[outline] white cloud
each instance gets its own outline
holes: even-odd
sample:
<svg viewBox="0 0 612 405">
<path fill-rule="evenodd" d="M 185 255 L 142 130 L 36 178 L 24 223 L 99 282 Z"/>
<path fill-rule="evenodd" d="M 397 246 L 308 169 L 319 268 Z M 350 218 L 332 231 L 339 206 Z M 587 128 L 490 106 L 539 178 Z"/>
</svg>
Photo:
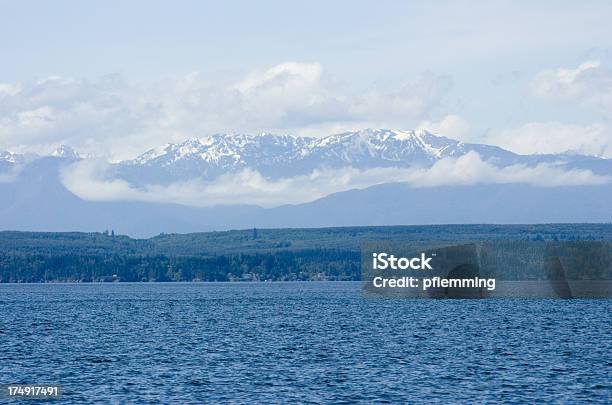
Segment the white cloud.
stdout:
<svg viewBox="0 0 612 405">
<path fill-rule="evenodd" d="M 0 83 L 0 99 L 1 101 L 3 97 L 8 96 L 13 96 L 17 94 L 20 90 L 19 86 L 6 83 Z"/>
<path fill-rule="evenodd" d="M 499 146 L 521 154 L 574 152 L 612 158 L 612 130 L 608 124 L 608 117 L 612 117 L 612 71 L 597 59 L 585 62 L 574 68 L 561 68 L 545 70 L 537 74 L 531 84 L 532 93 L 537 98 L 548 103 L 549 108 L 564 107 L 557 115 L 567 116 L 567 111 L 581 110 L 588 115 L 596 115 L 590 124 L 565 123 L 560 121 L 528 122 L 517 127 L 501 129 L 492 129 L 481 141 Z"/>
<path fill-rule="evenodd" d="M 291 90 L 292 88 L 300 90 L 306 89 L 308 94 L 311 89 L 315 89 L 319 87 L 319 83 L 322 75 L 322 66 L 318 63 L 309 63 L 287 62 L 275 66 L 263 72 L 249 74 L 246 78 L 234 85 L 234 88 L 238 90 L 242 93 L 255 92 L 265 90 Z"/>
<path fill-rule="evenodd" d="M 445 116 L 442 120 L 436 122 L 434 121 L 422 121 L 417 125 L 417 129 L 422 130 L 426 130 L 436 135 L 440 135 L 459 140 L 466 141 L 470 139 L 471 129 L 469 122 L 460 116 L 455 114 Z"/>
<path fill-rule="evenodd" d="M 439 161 L 430 168 L 379 168 L 360 170 L 351 167 L 329 170 L 316 170 L 309 174 L 275 180 L 267 179 L 256 171 L 247 169 L 235 174 L 226 174 L 212 181 L 194 180 L 174 183 L 168 186 L 150 185 L 140 188 L 133 187 L 124 180 L 106 178 L 106 163 L 99 160 L 85 160 L 72 165 L 62 171 L 62 182 L 72 192 L 85 200 L 106 201 L 125 200 L 182 204 L 199 207 L 218 205 L 253 204 L 265 207 L 272 207 L 284 204 L 306 203 L 334 193 L 354 189 L 361 189 L 383 183 L 403 182 L 415 187 L 427 187 L 503 183 L 521 183 L 549 187 L 560 186 L 604 184 L 610 181 L 609 177 L 596 175 L 587 170 L 564 170 L 553 165 L 543 164 L 533 167 L 518 165 L 501 168 L 482 160 L 477 153 L 471 152 L 458 158 L 447 158 Z"/>
<path fill-rule="evenodd" d="M 516 128 L 505 129 L 500 131 L 493 131 L 486 137 L 484 141 L 521 154 L 546 153 L 559 153 L 569 151 L 612 158 L 612 132 L 607 125 L 600 123 L 585 126 L 568 124 L 557 122 L 531 122 Z"/>
<path fill-rule="evenodd" d="M 610 115 L 612 104 L 612 71 L 599 61 L 586 61 L 574 69 L 561 68 L 542 71 L 536 76 L 532 84 L 532 89 L 535 96 L 546 101 L 572 103 L 580 103 L 589 108 L 595 108 L 606 115 Z"/>
<path fill-rule="evenodd" d="M 388 127 L 405 127 L 426 117 L 444 98 L 452 84 L 449 78 L 428 73 L 409 83 L 399 84 L 390 90 L 375 90 L 352 94 L 325 78 L 322 66 L 317 63 L 286 62 L 262 71 L 224 82 L 211 82 L 197 72 L 144 84 L 128 83 L 116 74 L 91 81 L 52 77 L 32 83 L 0 85 L 0 148 L 22 151 L 48 152 L 63 142 L 84 153 L 110 156 L 115 159 L 127 158 L 164 143 L 178 141 L 190 136 L 199 136 L 216 132 L 244 132 L 255 133 L 263 131 L 319 134 L 322 128 L 356 126 L 367 123 Z"/>
<path fill-rule="evenodd" d="M 448 185 L 502 184 L 517 183 L 529 184 L 534 186 L 549 187 L 605 184 L 611 181 L 611 177 L 596 175 L 589 170 L 566 170 L 551 164 L 542 164 L 532 167 L 520 164 L 503 167 L 499 167 L 487 161 L 483 161 L 477 152 L 470 152 L 456 159 L 448 158 L 440 160 L 430 168 L 420 170 L 417 176 L 407 180 L 414 185 L 421 187 L 430 187 Z"/>
<path fill-rule="evenodd" d="M 452 87 L 453 83 L 451 77 L 434 75 L 430 72 L 425 72 L 416 81 L 404 84 L 391 91 L 372 90 L 352 100 L 349 105 L 350 109 L 350 115 L 362 120 L 367 119 L 391 122 L 400 122 L 409 118 L 423 119 L 436 107 Z"/>
</svg>

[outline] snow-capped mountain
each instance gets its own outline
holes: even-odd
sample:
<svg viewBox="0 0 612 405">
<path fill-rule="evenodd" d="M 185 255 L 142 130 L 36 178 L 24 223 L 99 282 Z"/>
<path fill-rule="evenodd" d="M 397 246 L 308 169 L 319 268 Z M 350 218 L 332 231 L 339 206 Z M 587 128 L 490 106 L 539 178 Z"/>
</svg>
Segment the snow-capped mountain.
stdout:
<svg viewBox="0 0 612 405">
<path fill-rule="evenodd" d="M 115 166 L 119 176 L 136 183 L 164 182 L 189 179 L 194 177 L 209 179 L 249 167 L 269 174 L 282 173 L 287 167 L 299 162 L 301 153 L 307 149 L 310 139 L 283 135 L 262 134 L 258 135 L 233 135 L 218 134 L 203 138 L 191 138 L 179 144 L 168 144 L 160 148 L 149 151 L 132 160 L 124 161 Z"/>
<path fill-rule="evenodd" d="M 365 130 L 332 135 L 322 138 L 302 137 L 264 133 L 256 135 L 234 134 L 216 134 L 200 138 L 194 137 L 177 144 L 168 144 L 148 151 L 133 159 L 113 164 L 107 174 L 112 177 L 125 180 L 135 186 L 154 184 L 165 184 L 193 179 L 210 180 L 222 175 L 236 173 L 247 168 L 257 171 L 267 178 L 272 179 L 284 178 L 312 173 L 315 169 L 333 169 L 349 167 L 361 169 L 397 167 L 428 167 L 445 158 L 458 158 L 470 152 L 477 152 L 481 159 L 502 167 L 518 163 L 533 167 L 542 163 L 553 163 L 568 169 L 576 168 L 590 170 L 597 174 L 612 175 L 612 160 L 575 154 L 531 155 L 520 155 L 495 146 L 467 143 L 434 134 L 424 130 L 408 131 L 378 129 Z M 0 172 L 38 157 L 0 151 Z M 62 145 L 50 155 L 67 163 L 87 158 L 80 155 L 70 147 Z"/>
<path fill-rule="evenodd" d="M 23 163 L 25 159 L 23 155 L 0 150 L 0 176 L 2 173 L 9 172 L 17 167 Z"/>
<path fill-rule="evenodd" d="M 14 153 L 8 151 L 4 151 L 0 150 L 0 165 L 15 165 L 22 164 L 25 160 L 25 155 Z"/>
<path fill-rule="evenodd" d="M 17 158 L 21 155 L 19 155 L 6 151 L 0 151 L 0 161 L 10 163 L 15 163 Z"/>
<path fill-rule="evenodd" d="M 118 175 L 136 184 L 168 182 L 198 177 L 208 179 L 247 168 L 256 170 L 271 179 L 309 173 L 318 168 L 335 168 L 351 166 L 356 168 L 428 166 L 445 157 L 458 157 L 472 151 L 478 152 L 483 159 L 492 159 L 501 165 L 516 162 L 521 156 L 497 147 L 465 143 L 423 131 L 367 130 L 343 133 L 322 138 L 301 137 L 268 134 L 252 135 L 232 135 L 218 134 L 203 138 L 191 138 L 180 144 L 169 144 L 147 152 L 134 159 L 119 163 L 115 168 Z"/>
<path fill-rule="evenodd" d="M 385 170 L 382 180 L 360 187 L 334 189 L 335 175 L 344 171 L 319 171 L 327 174 L 322 184 L 303 177 L 296 183 L 292 175 L 310 173 L 315 169 L 354 167 L 359 169 L 420 166 L 428 167 L 445 158 L 458 158 L 470 152 L 477 152 L 482 160 L 492 163 L 496 170 L 516 163 L 532 167 L 546 162 L 563 181 L 567 169 L 583 169 L 605 178 L 612 178 L 612 159 L 572 154 L 540 155 L 519 155 L 494 146 L 465 143 L 423 131 L 365 130 L 317 138 L 267 134 L 255 135 L 216 135 L 188 140 L 149 151 L 134 159 L 117 163 L 93 173 L 86 159 L 68 147 L 61 147 L 50 156 L 23 155 L 0 151 L 0 229 L 88 231 L 110 229 L 136 236 L 149 236 L 162 232 L 186 232 L 257 227 L 279 227 L 467 223 L 608 222 L 612 216 L 610 204 L 612 185 L 610 181 L 578 183 L 561 181 L 550 187 L 521 183 L 450 184 L 416 189 L 385 177 L 396 170 Z M 239 192 L 236 203 L 220 203 L 202 207 L 180 201 L 181 193 L 194 193 L 193 187 L 206 188 L 206 182 L 195 181 L 183 187 L 172 182 L 194 179 L 212 179 L 220 175 L 238 172 L 245 168 L 256 170 L 268 178 L 286 178 L 262 189 L 263 194 L 280 184 L 282 193 L 306 193 L 305 202 L 266 208 Z M 209 183 L 228 186 L 222 193 L 233 194 L 233 187 L 243 187 L 231 178 Z M 323 197 L 312 200 L 308 197 L 317 184 L 327 187 Z M 194 200 L 215 197 L 215 186 L 212 191 L 197 189 Z M 97 194 L 117 190 L 117 195 Z M 121 180 L 130 182 L 129 190 Z M 516 168 L 502 174 L 514 174 Z M 529 170 L 536 176 L 539 170 Z"/>
<path fill-rule="evenodd" d="M 51 156 L 59 158 L 74 160 L 77 160 L 82 158 L 72 147 L 65 145 L 60 145 L 59 147 L 55 149 L 51 155 Z"/>
<path fill-rule="evenodd" d="M 68 161 L 72 161 L 82 159 L 83 157 L 77 153 L 74 149 L 66 145 L 61 145 L 53 151 L 49 156 L 43 156 L 33 153 L 22 154 L 5 151 L 0 150 L 0 169 L 4 167 L 4 168 L 23 165 L 41 158 L 48 157 L 57 158 Z"/>
</svg>

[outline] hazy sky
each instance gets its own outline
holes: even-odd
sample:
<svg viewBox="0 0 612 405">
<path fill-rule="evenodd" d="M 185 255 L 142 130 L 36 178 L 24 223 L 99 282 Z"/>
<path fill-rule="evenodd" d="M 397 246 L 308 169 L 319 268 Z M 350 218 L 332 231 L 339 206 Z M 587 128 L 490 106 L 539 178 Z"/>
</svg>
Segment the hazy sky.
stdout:
<svg viewBox="0 0 612 405">
<path fill-rule="evenodd" d="M 46 152 L 61 144 L 115 159 L 129 157 L 160 144 L 217 132 L 273 132 L 320 136 L 347 130 L 375 127 L 404 129 L 423 128 L 458 139 L 496 144 L 521 153 L 560 152 L 568 149 L 612 157 L 612 27 L 612 2 L 579 1 L 501 2 L 312 1 L 304 2 L 106 1 L 0 1 L 0 149 Z"/>
</svg>

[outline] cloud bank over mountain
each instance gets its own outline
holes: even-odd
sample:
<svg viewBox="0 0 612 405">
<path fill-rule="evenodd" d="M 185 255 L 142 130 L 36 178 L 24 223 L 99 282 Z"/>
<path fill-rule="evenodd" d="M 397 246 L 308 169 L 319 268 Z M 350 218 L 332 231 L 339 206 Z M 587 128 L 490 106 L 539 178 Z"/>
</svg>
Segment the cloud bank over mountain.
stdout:
<svg viewBox="0 0 612 405">
<path fill-rule="evenodd" d="M 220 205 L 255 205 L 268 208 L 288 204 L 308 203 L 335 193 L 356 189 L 363 189 L 387 183 L 405 183 L 416 189 L 445 186 L 491 184 L 523 184 L 544 187 L 599 185 L 608 184 L 612 180 L 611 176 L 598 175 L 589 170 L 561 168 L 549 163 L 542 163 L 532 167 L 521 164 L 499 167 L 488 161 L 483 161 L 477 152 L 471 151 L 457 158 L 447 157 L 438 161 L 428 168 L 382 167 L 362 170 L 351 166 L 337 169 L 317 169 L 308 174 L 276 179 L 267 178 L 257 171 L 247 168 L 235 173 L 224 174 L 210 181 L 195 179 L 164 184 L 149 184 L 137 187 L 124 180 L 104 178 L 108 173 L 106 165 L 98 161 L 82 161 L 74 163 L 62 170 L 62 180 L 67 189 L 82 199 L 92 201 L 134 201 L 164 203 L 175 203 L 195 207 L 206 207 Z"/>
<path fill-rule="evenodd" d="M 117 74 L 90 80 L 54 76 L 32 82 L 0 84 L 0 148 L 23 152 L 48 152 L 62 144 L 73 146 L 81 152 L 118 160 L 134 157 L 144 150 L 168 142 L 179 142 L 185 138 L 221 132 L 252 133 L 261 131 L 316 136 L 369 127 L 414 127 L 466 141 L 497 145 L 518 153 L 561 153 L 569 150 L 584 154 L 612 157 L 612 132 L 609 121 L 612 104 L 612 72 L 604 63 L 596 60 L 585 62 L 573 68 L 545 69 L 534 75 L 526 91 L 531 99 L 551 109 L 575 109 L 586 117 L 577 123 L 563 120 L 528 120 L 519 125 L 488 128 L 483 132 L 479 121 L 462 115 L 463 101 L 450 98 L 455 82 L 451 76 L 428 71 L 400 82 L 378 84 L 356 90 L 325 71 L 319 62 L 287 62 L 241 75 L 230 75 L 222 80 L 214 80 L 198 72 L 151 81 L 132 82 Z"/>
<path fill-rule="evenodd" d="M 572 222 L 607 222 L 612 214 L 609 202 L 612 195 L 612 160 L 577 154 L 519 155 L 494 146 L 466 143 L 422 131 L 365 130 L 315 138 L 267 134 L 255 135 L 216 135 L 155 148 L 134 159 L 112 163 L 98 158 L 84 157 L 65 146 L 48 156 L 23 155 L 5 152 L 0 153 L 0 221 L 5 229 L 28 230 L 73 230 L 90 231 L 110 229 L 136 236 L 150 236 L 163 232 L 187 232 L 252 227 L 334 226 L 398 224 Z"/>
<path fill-rule="evenodd" d="M 176 142 L 189 136 L 222 132 L 288 131 L 318 135 L 322 128 L 364 127 L 368 124 L 393 124 L 427 115 L 441 100 L 453 83 L 449 77 L 427 73 L 406 83 L 395 83 L 386 89 L 376 88 L 355 93 L 325 77 L 322 66 L 317 63 L 286 62 L 259 72 L 221 82 L 209 80 L 196 72 L 151 83 L 130 83 L 119 75 L 112 75 L 93 80 L 52 77 L 30 83 L 14 84 L 0 84 L 0 147 L 17 150 L 49 151 L 61 144 L 67 144 L 85 153 L 102 154 L 116 158 L 128 158 L 142 152 L 143 148 L 150 148 L 166 142 Z"/>
</svg>

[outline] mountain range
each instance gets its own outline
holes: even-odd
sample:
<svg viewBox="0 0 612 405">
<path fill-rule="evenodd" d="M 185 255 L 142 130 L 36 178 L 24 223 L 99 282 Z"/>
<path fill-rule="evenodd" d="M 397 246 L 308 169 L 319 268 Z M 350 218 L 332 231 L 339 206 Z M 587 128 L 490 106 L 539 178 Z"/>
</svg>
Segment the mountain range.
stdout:
<svg viewBox="0 0 612 405">
<path fill-rule="evenodd" d="M 385 167 L 428 167 L 444 158 L 456 158 L 471 152 L 477 153 L 482 159 L 503 167 L 515 164 L 535 165 L 543 163 L 554 163 L 563 167 L 591 169 L 598 173 L 612 173 L 612 160 L 575 154 L 529 155 L 519 155 L 495 146 L 465 143 L 442 136 L 437 136 L 425 130 L 416 131 L 368 130 L 344 133 L 321 138 L 299 137 L 263 133 L 259 135 L 234 135 L 218 134 L 203 138 L 191 138 L 179 144 L 170 144 L 148 151 L 134 159 L 121 162 L 115 165 L 115 175 L 137 185 L 175 182 L 192 178 L 212 179 L 224 174 L 237 172 L 246 168 L 254 169 L 268 178 L 273 179 L 307 174 L 317 169 L 351 167 L 359 169 L 367 169 Z"/>
<path fill-rule="evenodd" d="M 108 181 L 120 181 L 134 190 L 148 189 L 147 198 L 142 199 L 119 195 L 115 198 L 90 198 L 67 187 L 63 173 L 88 160 L 66 145 L 49 156 L 23 155 L 0 150 L 0 230 L 98 231 L 111 229 L 134 236 L 149 236 L 162 232 L 186 232 L 258 227 L 283 227 L 471 223 L 609 222 L 612 218 L 611 197 L 612 160 L 573 153 L 557 154 L 520 155 L 495 146 L 465 143 L 425 131 L 367 130 L 316 138 L 269 134 L 249 135 L 218 134 L 163 146 L 146 152 L 136 158 L 106 165 L 101 177 Z M 336 171 L 348 167 L 356 171 L 357 178 L 368 171 L 384 169 L 383 178 L 352 189 L 348 186 L 304 202 L 263 208 L 246 197 L 238 203 L 200 204 L 189 206 L 177 195 L 176 201 L 156 200 L 154 190 L 195 179 L 205 184 L 237 175 L 248 169 L 259 174 L 264 181 L 286 183 L 288 179 L 328 171 L 333 184 Z M 501 180 L 452 182 L 452 171 L 461 176 L 472 168 L 448 164 L 474 155 L 501 174 Z M 414 170 L 412 182 L 427 176 L 433 167 L 445 177 L 444 170 L 449 170 L 449 180 L 433 187 L 417 187 L 388 175 L 403 170 Z M 561 177 L 554 185 L 529 182 L 529 176 L 540 176 L 545 171 Z M 523 180 L 515 180 L 517 171 Z M 287 193 L 300 191 L 289 188 Z"/>
</svg>

